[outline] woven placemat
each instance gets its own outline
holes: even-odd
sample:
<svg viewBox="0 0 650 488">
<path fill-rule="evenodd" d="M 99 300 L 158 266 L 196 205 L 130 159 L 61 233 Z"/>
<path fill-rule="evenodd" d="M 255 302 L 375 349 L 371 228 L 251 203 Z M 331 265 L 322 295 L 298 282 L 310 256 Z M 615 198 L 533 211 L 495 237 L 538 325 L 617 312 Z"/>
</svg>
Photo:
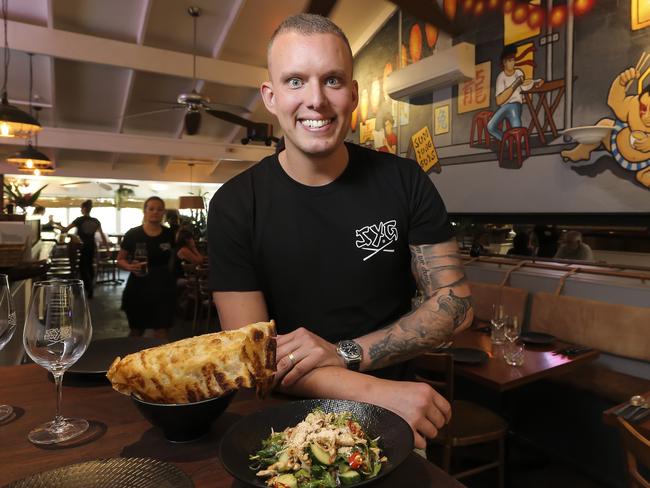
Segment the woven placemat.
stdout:
<svg viewBox="0 0 650 488">
<path fill-rule="evenodd" d="M 53 487 L 80 488 L 172 488 L 190 488 L 194 487 L 192 480 L 184 473 L 173 465 L 166 462 L 150 458 L 111 458 L 75 464 L 33 475 L 5 486 L 5 488 L 48 488 Z"/>
</svg>

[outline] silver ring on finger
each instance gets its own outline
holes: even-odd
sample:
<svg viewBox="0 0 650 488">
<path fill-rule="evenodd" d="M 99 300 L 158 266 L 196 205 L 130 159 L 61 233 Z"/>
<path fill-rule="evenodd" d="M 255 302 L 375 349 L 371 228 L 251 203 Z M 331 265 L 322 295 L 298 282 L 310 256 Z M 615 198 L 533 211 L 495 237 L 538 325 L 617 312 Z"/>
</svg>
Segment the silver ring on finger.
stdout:
<svg viewBox="0 0 650 488">
<path fill-rule="evenodd" d="M 293 353 L 290 353 L 288 356 L 289 361 L 291 362 L 291 363 L 292 368 L 295 364 L 296 363 L 296 359 Z"/>
</svg>

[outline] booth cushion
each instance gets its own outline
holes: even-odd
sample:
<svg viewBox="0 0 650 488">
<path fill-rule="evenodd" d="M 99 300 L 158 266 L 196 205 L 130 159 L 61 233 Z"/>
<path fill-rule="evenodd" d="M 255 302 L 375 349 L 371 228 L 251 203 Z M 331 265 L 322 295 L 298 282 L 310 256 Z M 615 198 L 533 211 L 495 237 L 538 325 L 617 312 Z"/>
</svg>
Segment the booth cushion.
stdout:
<svg viewBox="0 0 650 488">
<path fill-rule="evenodd" d="M 530 319 L 530 330 L 549 333 L 564 341 L 591 347 L 607 353 L 633 359 L 650 361 L 650 308 L 635 307 L 540 292 L 534 294 Z"/>
</svg>

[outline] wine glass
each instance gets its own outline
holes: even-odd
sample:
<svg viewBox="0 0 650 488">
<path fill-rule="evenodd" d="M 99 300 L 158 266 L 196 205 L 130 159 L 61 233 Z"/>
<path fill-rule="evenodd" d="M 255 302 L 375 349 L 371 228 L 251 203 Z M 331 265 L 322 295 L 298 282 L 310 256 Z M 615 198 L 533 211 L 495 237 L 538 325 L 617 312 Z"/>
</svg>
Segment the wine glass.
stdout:
<svg viewBox="0 0 650 488">
<path fill-rule="evenodd" d="M 86 420 L 65 418 L 61 415 L 62 381 L 64 372 L 81 357 L 87 348 L 92 336 L 92 326 L 84 291 L 83 282 L 79 280 L 52 280 L 34 283 L 28 314 L 25 323 L 23 338 L 25 350 L 32 360 L 52 373 L 56 387 L 56 415 L 53 421 L 38 426 L 29 432 L 28 439 L 35 444 L 54 444 L 76 437 L 87 430 L 89 425 Z"/>
<path fill-rule="evenodd" d="M 511 342 L 515 342 L 519 337 L 521 333 L 521 325 L 519 321 L 517 316 L 513 316 L 505 321 L 504 330 L 504 336 Z"/>
<path fill-rule="evenodd" d="M 493 308 L 491 321 L 491 342 L 496 345 L 503 344 L 505 341 L 503 328 L 507 318 L 504 311 L 503 305 L 493 304 Z"/>
<path fill-rule="evenodd" d="M 136 248 L 134 252 L 133 258 L 133 262 L 141 264 L 141 267 L 139 271 L 135 273 L 138 276 L 142 277 L 147 275 L 148 271 L 148 254 L 146 246 L 146 243 L 136 243 Z"/>
<path fill-rule="evenodd" d="M 9 286 L 8 276 L 4 274 L 0 274 L 0 350 L 10 341 L 14 333 L 16 326 L 16 316 L 13 304 L 11 290 Z M 9 405 L 0 405 L 0 422 L 5 420 L 11 416 L 13 412 L 13 408 Z"/>
</svg>

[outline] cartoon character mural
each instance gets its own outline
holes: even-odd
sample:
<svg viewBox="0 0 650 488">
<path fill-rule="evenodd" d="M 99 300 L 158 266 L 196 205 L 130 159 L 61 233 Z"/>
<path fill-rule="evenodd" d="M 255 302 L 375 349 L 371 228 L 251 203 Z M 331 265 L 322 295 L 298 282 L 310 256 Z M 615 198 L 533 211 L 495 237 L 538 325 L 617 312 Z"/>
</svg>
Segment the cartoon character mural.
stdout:
<svg viewBox="0 0 650 488">
<path fill-rule="evenodd" d="M 536 86 L 541 86 L 543 80 L 536 80 L 526 79 L 523 71 L 516 67 L 516 60 L 517 48 L 511 45 L 504 47 L 500 59 L 503 70 L 497 75 L 495 90 L 495 97 L 496 103 L 499 107 L 490 119 L 487 125 L 488 132 L 497 140 L 501 141 L 503 137 L 503 132 L 500 128 L 503 120 L 507 120 L 511 127 L 522 127 L 521 116 L 523 99 L 522 98 L 522 92 L 530 89 Z"/>
<path fill-rule="evenodd" d="M 577 162 L 590 159 L 591 153 L 602 145 L 620 166 L 626 170 L 635 172 L 636 180 L 646 187 L 650 188 L 650 85 L 643 89 L 640 82 L 637 95 L 628 95 L 627 93 L 632 84 L 641 77 L 639 62 L 636 67 L 631 67 L 618 74 L 614 79 L 610 87 L 607 104 L 614 114 L 616 118 L 603 118 L 597 122 L 597 126 L 613 128 L 600 141 L 590 144 L 580 143 L 570 150 L 561 151 L 561 154 L 565 161 Z"/>
</svg>

